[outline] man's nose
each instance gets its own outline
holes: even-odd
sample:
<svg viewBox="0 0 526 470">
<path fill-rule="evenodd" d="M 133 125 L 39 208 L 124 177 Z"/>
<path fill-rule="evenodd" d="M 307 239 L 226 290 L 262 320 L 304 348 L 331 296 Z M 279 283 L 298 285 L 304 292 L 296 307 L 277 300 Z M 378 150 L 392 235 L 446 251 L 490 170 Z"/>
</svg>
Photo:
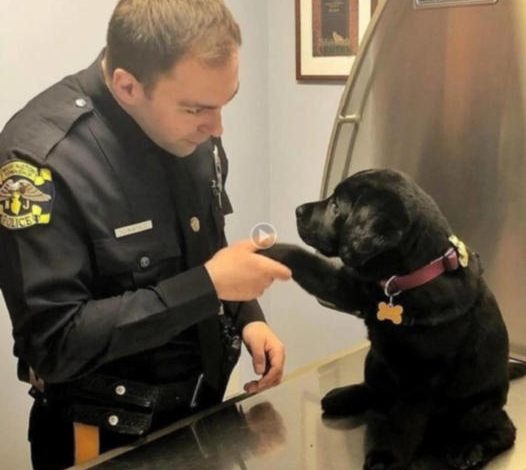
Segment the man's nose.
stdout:
<svg viewBox="0 0 526 470">
<path fill-rule="evenodd" d="M 207 121 L 200 126 L 200 130 L 205 132 L 210 135 L 214 137 L 219 137 L 223 134 L 222 115 L 222 110 L 214 110 L 210 115 Z"/>
</svg>

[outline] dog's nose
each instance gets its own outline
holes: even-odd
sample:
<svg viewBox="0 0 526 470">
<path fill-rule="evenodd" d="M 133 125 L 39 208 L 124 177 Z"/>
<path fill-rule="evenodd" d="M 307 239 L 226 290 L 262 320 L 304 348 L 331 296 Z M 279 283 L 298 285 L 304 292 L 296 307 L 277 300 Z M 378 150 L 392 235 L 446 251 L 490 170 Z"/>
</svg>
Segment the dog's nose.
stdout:
<svg viewBox="0 0 526 470">
<path fill-rule="evenodd" d="M 301 205 L 296 208 L 296 216 L 297 218 L 301 218 L 306 212 L 306 205 Z"/>
</svg>

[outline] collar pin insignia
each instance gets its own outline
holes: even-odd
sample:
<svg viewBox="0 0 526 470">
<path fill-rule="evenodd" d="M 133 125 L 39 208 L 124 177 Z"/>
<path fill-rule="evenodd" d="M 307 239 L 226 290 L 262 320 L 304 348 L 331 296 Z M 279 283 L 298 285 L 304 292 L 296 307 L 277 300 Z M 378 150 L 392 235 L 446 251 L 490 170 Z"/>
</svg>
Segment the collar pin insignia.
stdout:
<svg viewBox="0 0 526 470">
<path fill-rule="evenodd" d="M 199 232 L 200 230 L 200 222 L 199 218 L 194 216 L 195 217 L 191 217 L 190 222 L 191 229 L 195 232 Z"/>
</svg>

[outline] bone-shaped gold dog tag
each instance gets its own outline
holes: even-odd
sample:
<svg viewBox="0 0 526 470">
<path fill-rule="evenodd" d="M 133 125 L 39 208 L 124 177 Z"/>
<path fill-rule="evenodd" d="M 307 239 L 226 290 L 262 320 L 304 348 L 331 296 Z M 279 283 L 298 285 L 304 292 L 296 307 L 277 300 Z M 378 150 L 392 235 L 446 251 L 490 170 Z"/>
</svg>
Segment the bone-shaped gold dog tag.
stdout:
<svg viewBox="0 0 526 470">
<path fill-rule="evenodd" d="M 387 320 L 391 321 L 394 325 L 400 325 L 402 322 L 403 307 L 399 305 L 394 305 L 390 303 L 390 304 L 381 301 L 378 305 L 377 319 L 381 321 Z"/>
</svg>

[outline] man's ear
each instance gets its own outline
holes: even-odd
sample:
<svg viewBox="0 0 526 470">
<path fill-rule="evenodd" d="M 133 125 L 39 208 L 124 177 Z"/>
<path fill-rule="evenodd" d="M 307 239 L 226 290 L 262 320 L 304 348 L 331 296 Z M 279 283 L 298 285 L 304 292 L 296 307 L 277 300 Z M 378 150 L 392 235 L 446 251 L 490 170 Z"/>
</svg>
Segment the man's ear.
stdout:
<svg viewBox="0 0 526 470">
<path fill-rule="evenodd" d="M 404 235 L 409 222 L 408 214 L 402 202 L 392 197 L 376 199 L 352 208 L 350 213 L 343 225 L 340 239 L 339 252 L 340 257 L 346 265 L 358 267 L 363 265 L 369 260 L 382 253 L 399 245 Z"/>
<path fill-rule="evenodd" d="M 119 102 L 127 106 L 134 106 L 141 102 L 145 97 L 145 90 L 143 85 L 136 79 L 134 75 L 122 68 L 118 68 L 114 70 L 113 74 L 109 79 L 113 94 Z"/>
</svg>

